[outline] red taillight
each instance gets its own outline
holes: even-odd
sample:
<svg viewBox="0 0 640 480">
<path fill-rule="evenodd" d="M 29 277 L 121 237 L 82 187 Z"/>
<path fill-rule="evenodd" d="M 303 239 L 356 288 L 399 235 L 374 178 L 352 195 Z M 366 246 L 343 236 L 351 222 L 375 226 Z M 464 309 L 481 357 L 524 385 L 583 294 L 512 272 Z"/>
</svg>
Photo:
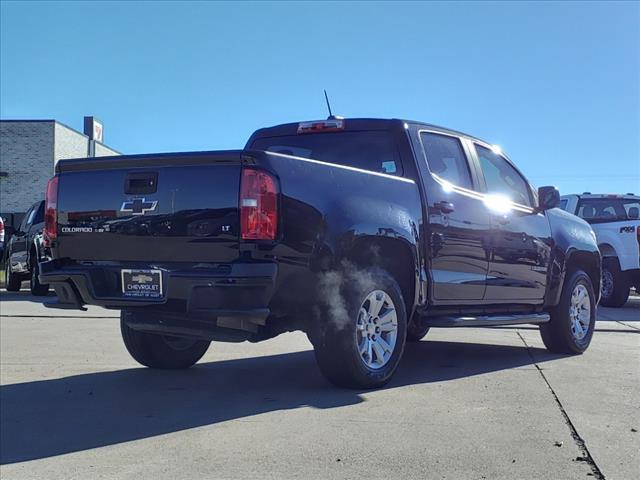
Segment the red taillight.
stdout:
<svg viewBox="0 0 640 480">
<path fill-rule="evenodd" d="M 43 234 L 45 246 L 51 246 L 51 242 L 57 238 L 57 207 L 58 185 L 58 177 L 56 175 L 48 181 L 45 200 L 45 213 L 44 217 L 45 223 Z"/>
<path fill-rule="evenodd" d="M 278 191 L 276 181 L 272 176 L 265 172 L 252 169 L 243 169 L 240 196 L 240 212 L 241 238 L 245 240 L 274 240 L 277 234 L 278 208 Z"/>
<path fill-rule="evenodd" d="M 345 129 L 345 123 L 343 119 L 338 118 L 336 119 L 332 119 L 326 120 L 305 122 L 299 123 L 297 131 L 298 134 L 306 133 L 323 132 L 340 131 Z"/>
</svg>

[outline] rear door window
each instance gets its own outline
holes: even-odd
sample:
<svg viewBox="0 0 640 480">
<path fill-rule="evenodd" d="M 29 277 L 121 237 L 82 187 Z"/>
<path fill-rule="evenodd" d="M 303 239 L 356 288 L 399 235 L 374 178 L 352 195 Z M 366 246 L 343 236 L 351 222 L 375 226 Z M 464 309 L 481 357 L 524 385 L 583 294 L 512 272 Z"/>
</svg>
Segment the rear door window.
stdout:
<svg viewBox="0 0 640 480">
<path fill-rule="evenodd" d="M 420 137 L 425 153 L 427 162 L 430 172 L 447 181 L 454 185 L 470 189 L 472 188 L 472 182 L 467 158 L 464 152 L 460 139 L 452 136 L 428 132 L 421 132 Z"/>
<path fill-rule="evenodd" d="M 636 219 L 640 218 L 640 200 L 623 200 L 623 206 L 625 209 L 627 215 L 627 219 Z"/>
<path fill-rule="evenodd" d="M 633 199 L 613 198 L 589 198 L 587 199 L 581 199 L 578 205 L 577 215 L 591 223 L 602 223 L 638 219 L 640 215 L 640 200 Z"/>
<path fill-rule="evenodd" d="M 258 138 L 251 144 L 252 149 L 261 150 L 349 166 L 369 171 L 401 176 L 403 172 L 396 145 L 389 131 L 355 131 L 353 132 L 332 132 Z"/>
</svg>

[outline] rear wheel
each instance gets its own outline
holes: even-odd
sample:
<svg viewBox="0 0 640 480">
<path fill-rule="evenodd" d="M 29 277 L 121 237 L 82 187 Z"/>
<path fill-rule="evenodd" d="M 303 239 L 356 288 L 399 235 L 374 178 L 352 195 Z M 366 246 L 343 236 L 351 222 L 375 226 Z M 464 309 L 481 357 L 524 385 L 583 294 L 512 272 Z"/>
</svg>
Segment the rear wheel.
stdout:
<svg viewBox="0 0 640 480">
<path fill-rule="evenodd" d="M 630 285 L 623 271 L 621 271 L 619 262 L 617 258 L 608 257 L 603 260 L 602 287 L 600 304 L 609 307 L 621 307 L 627 302 L 630 292 Z"/>
<path fill-rule="evenodd" d="M 40 283 L 38 276 L 39 274 L 39 265 L 36 258 L 32 256 L 30 268 L 30 288 L 32 295 L 37 296 L 44 296 L 48 295 L 49 289 L 49 285 Z"/>
<path fill-rule="evenodd" d="M 7 291 L 15 292 L 19 291 L 22 283 L 20 277 L 16 274 L 12 272 L 11 266 L 9 258 L 7 258 L 5 264 L 5 287 Z"/>
<path fill-rule="evenodd" d="M 377 269 L 365 272 L 368 282 L 355 282 L 342 288 L 341 297 L 329 301 L 342 303 L 344 305 L 328 305 L 325 310 L 326 318 L 320 319 L 323 323 L 323 331 L 314 342 L 315 355 L 320 369 L 326 378 L 336 385 L 351 388 L 377 388 L 388 382 L 399 364 L 405 345 L 407 323 L 405 307 L 401 292 L 396 282 L 388 273 Z"/>
<path fill-rule="evenodd" d="M 583 270 L 576 270 L 565 281 L 559 303 L 551 312 L 551 320 L 547 323 L 541 324 L 540 329 L 543 342 L 548 350 L 559 353 L 579 354 L 584 352 L 588 347 L 591 341 L 595 327 L 596 311 L 595 295 L 590 277 Z"/>
<path fill-rule="evenodd" d="M 125 322 L 125 315 L 136 315 L 134 313 L 122 311 L 121 316 L 121 332 L 124 343 L 131 356 L 139 363 L 150 368 L 167 369 L 184 369 L 192 366 L 205 354 L 210 344 L 209 341 L 155 334 L 133 330 Z"/>
</svg>

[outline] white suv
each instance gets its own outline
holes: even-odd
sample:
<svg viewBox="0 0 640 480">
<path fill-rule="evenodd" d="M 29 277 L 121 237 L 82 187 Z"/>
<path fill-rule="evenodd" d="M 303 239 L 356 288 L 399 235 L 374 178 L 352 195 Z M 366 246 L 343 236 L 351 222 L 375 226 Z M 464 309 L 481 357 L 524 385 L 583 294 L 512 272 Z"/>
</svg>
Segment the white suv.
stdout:
<svg viewBox="0 0 640 480">
<path fill-rule="evenodd" d="M 602 272 L 602 294 L 600 303 L 604 306 L 615 307 L 623 306 L 627 300 L 630 292 L 630 288 L 635 287 L 636 291 L 640 294 L 640 196 L 632 194 L 620 195 L 594 194 L 587 192 L 581 194 L 561 196 L 561 208 L 582 218 L 589 223 L 595 232 L 603 259 Z"/>
</svg>

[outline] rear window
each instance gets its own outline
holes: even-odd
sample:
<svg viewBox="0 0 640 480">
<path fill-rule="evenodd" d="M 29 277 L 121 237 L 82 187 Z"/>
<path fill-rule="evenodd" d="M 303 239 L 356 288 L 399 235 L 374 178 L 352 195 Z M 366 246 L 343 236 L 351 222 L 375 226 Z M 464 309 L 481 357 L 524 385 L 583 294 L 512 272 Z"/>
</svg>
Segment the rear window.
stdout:
<svg viewBox="0 0 640 480">
<path fill-rule="evenodd" d="M 400 176 L 403 172 L 396 146 L 390 133 L 385 131 L 362 131 L 358 132 L 319 133 L 260 138 L 256 139 L 251 146 L 252 149 L 268 151 L 354 167 L 369 171 Z"/>
<path fill-rule="evenodd" d="M 595 198 L 591 199 L 581 199 L 578 205 L 577 215 L 590 223 L 603 223 L 608 222 L 632 220 L 640 218 L 640 200 L 636 199 L 610 198 Z"/>
<path fill-rule="evenodd" d="M 451 136 L 428 132 L 421 132 L 420 135 L 425 152 L 430 171 L 440 177 L 455 185 L 471 189 L 472 185 L 471 177 L 466 156 L 459 139 Z"/>
</svg>

